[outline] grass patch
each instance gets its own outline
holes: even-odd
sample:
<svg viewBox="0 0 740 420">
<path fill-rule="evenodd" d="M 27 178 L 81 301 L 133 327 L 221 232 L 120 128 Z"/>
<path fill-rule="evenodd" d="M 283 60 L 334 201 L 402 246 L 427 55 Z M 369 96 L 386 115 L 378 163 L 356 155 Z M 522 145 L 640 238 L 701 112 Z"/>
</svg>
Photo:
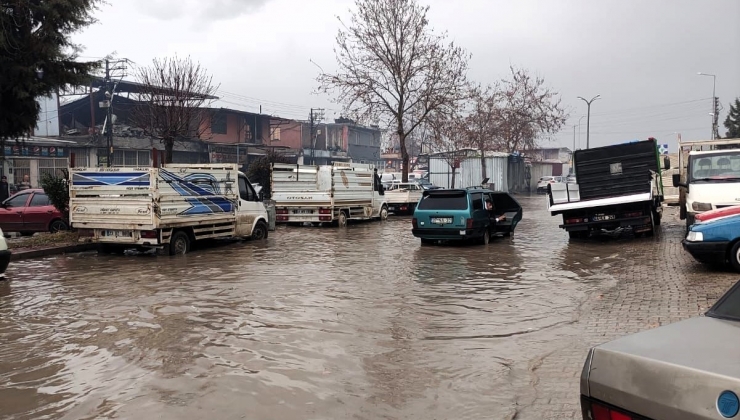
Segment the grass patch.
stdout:
<svg viewBox="0 0 740 420">
<path fill-rule="evenodd" d="M 77 232 L 66 231 L 68 232 L 46 233 L 37 234 L 31 237 L 7 240 L 9 249 L 28 249 L 41 248 L 61 245 L 74 244 L 78 243 L 79 237 Z"/>
</svg>

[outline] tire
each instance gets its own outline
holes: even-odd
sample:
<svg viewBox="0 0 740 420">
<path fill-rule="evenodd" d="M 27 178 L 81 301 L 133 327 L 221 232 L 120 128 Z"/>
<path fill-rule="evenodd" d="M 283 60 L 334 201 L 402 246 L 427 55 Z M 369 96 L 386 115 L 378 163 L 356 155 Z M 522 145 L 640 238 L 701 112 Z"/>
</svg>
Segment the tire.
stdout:
<svg viewBox="0 0 740 420">
<path fill-rule="evenodd" d="M 24 232 L 20 232 L 20 235 L 24 237 L 26 237 L 33 236 L 35 232 L 31 231 L 22 231 Z"/>
<path fill-rule="evenodd" d="M 58 219 L 51 222 L 49 227 L 49 231 L 52 233 L 56 233 L 60 231 L 65 231 L 69 229 L 69 227 L 65 221 Z"/>
<path fill-rule="evenodd" d="M 169 255 L 184 255 L 190 251 L 190 238 L 185 232 L 181 231 L 175 231 L 172 235 L 170 239 L 169 248 Z"/>
<path fill-rule="evenodd" d="M 337 222 L 339 227 L 346 227 L 348 223 L 348 217 L 346 211 L 340 211 L 338 217 Z"/>
<path fill-rule="evenodd" d="M 740 241 L 737 241 L 732 247 L 729 254 L 729 260 L 732 267 L 735 271 L 740 272 Z"/>
<path fill-rule="evenodd" d="M 386 205 L 384 205 L 381 207 L 380 214 L 380 218 L 383 222 L 384 221 L 388 219 L 388 209 Z"/>
<path fill-rule="evenodd" d="M 268 227 L 265 222 L 260 220 L 256 224 L 253 230 L 251 237 L 252 240 L 263 240 L 267 239 L 268 235 Z"/>
<path fill-rule="evenodd" d="M 653 217 L 654 223 L 656 226 L 660 226 L 661 224 L 662 214 L 661 214 L 657 212 L 653 212 Z"/>
<path fill-rule="evenodd" d="M 651 211 L 651 216 L 650 221 L 651 219 L 650 225 L 651 223 L 651 228 L 649 231 L 645 232 L 644 233 L 646 237 L 653 237 L 655 233 L 656 229 L 656 225 L 654 215 Z"/>
</svg>

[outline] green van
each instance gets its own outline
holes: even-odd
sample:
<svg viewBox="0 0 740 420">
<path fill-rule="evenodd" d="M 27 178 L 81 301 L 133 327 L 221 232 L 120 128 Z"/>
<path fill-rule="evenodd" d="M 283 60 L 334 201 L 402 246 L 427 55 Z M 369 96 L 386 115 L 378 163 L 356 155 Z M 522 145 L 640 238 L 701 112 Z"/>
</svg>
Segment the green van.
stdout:
<svg viewBox="0 0 740 420">
<path fill-rule="evenodd" d="M 422 244 L 427 244 L 439 241 L 464 241 L 475 240 L 487 245 L 492 235 L 511 235 L 522 216 L 522 207 L 512 196 L 504 192 L 495 192 L 481 187 L 462 189 L 437 189 L 424 191 L 422 196 L 414 212 L 412 222 L 413 226 L 412 231 L 413 235 L 421 239 Z M 486 210 L 486 203 L 489 199 L 493 205 L 493 210 Z"/>
</svg>

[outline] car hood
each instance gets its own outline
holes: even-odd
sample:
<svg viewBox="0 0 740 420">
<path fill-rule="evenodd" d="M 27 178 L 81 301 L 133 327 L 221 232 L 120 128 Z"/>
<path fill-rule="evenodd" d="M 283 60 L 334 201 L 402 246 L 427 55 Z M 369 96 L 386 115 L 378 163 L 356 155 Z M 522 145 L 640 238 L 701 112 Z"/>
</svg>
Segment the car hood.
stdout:
<svg viewBox="0 0 740 420">
<path fill-rule="evenodd" d="M 594 347 L 584 368 L 581 384 L 581 392 L 588 396 L 653 419 L 723 419 L 717 410 L 717 401 L 720 394 L 727 389 L 740 395 L 740 323 L 701 316 L 625 337 Z"/>
</svg>

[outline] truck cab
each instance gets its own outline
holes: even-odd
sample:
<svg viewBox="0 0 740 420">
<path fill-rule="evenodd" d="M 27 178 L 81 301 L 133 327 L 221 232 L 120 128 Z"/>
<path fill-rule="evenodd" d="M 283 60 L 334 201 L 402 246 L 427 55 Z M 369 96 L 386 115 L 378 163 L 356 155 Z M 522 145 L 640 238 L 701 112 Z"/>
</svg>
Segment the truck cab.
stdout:
<svg viewBox="0 0 740 420">
<path fill-rule="evenodd" d="M 682 188 L 680 201 L 682 218 L 686 219 L 687 231 L 695 222 L 697 215 L 707 211 L 733 206 L 740 203 L 740 143 L 738 148 L 707 150 L 694 150 L 685 155 L 685 168 L 682 174 L 673 174 L 673 186 Z"/>
</svg>

